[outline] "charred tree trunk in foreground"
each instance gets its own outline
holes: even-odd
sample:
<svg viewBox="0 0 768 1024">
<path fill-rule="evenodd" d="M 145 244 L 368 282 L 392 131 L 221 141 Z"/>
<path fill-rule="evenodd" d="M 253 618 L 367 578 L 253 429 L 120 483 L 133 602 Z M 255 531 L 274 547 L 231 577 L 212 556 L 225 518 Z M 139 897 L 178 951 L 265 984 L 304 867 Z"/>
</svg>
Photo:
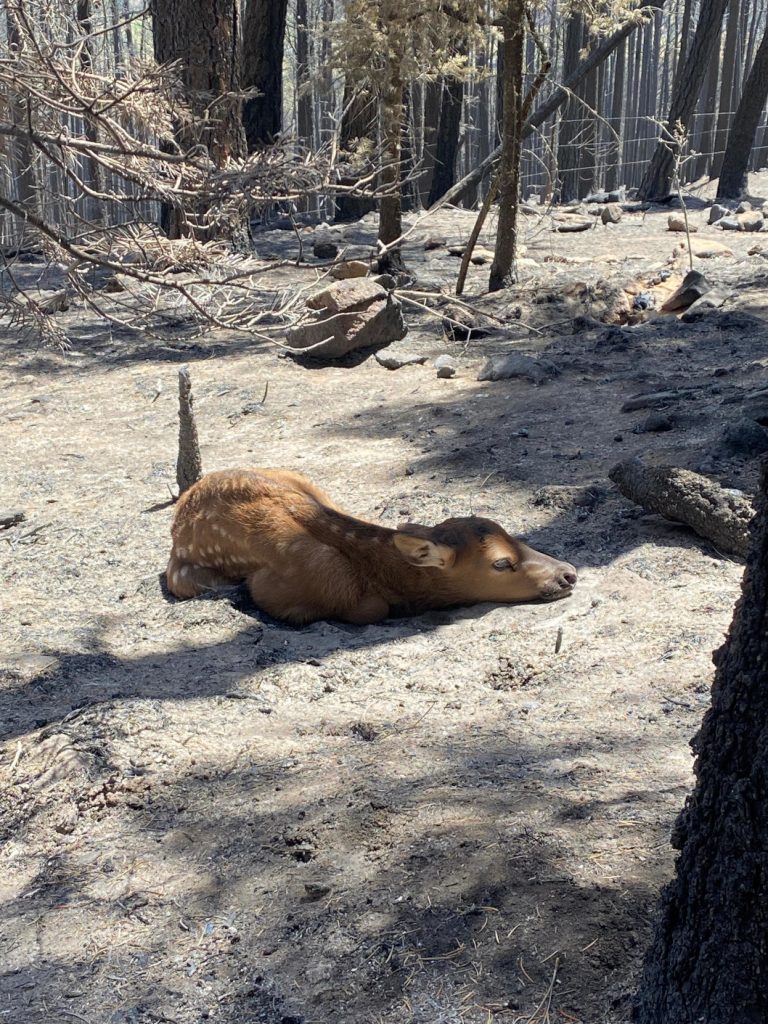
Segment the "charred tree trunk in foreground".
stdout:
<svg viewBox="0 0 768 1024">
<path fill-rule="evenodd" d="M 662 894 L 660 919 L 645 963 L 635 1020 L 640 1024 L 763 1024 L 768 1018 L 768 684 L 768 461 L 763 466 L 761 486 L 752 532 L 752 547 L 729 635 L 716 657 L 717 669 L 712 691 L 712 704 L 692 745 L 697 755 L 695 788 L 677 822 L 673 842 L 680 851 L 675 878 Z"/>
</svg>

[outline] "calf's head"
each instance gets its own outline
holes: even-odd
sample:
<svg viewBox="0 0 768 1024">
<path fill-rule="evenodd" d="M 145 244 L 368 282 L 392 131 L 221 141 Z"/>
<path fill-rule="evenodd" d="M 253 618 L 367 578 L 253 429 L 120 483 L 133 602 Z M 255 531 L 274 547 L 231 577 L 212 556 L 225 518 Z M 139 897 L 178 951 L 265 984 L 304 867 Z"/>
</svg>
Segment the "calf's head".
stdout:
<svg viewBox="0 0 768 1024">
<path fill-rule="evenodd" d="M 574 566 L 537 551 L 510 535 L 497 523 L 480 517 L 452 518 L 432 528 L 409 523 L 399 527 L 394 536 L 394 544 L 405 560 L 412 565 L 439 570 L 439 589 L 458 605 L 486 602 L 509 603 L 537 600 L 553 600 L 571 595 L 578 576 Z"/>
</svg>

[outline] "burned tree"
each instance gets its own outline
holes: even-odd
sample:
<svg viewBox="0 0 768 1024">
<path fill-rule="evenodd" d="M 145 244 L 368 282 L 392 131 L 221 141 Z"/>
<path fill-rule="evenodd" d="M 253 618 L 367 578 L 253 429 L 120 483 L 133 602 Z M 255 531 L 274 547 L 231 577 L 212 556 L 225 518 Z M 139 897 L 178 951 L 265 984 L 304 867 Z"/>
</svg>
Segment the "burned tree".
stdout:
<svg viewBox="0 0 768 1024">
<path fill-rule="evenodd" d="M 697 755 L 695 788 L 676 824 L 672 842 L 680 851 L 675 878 L 664 891 L 655 935 L 645 961 L 636 1015 L 637 1024 L 760 1024 L 768 1018 L 768 729 L 768 468 L 765 462 L 752 531 L 752 545 L 733 622 L 724 646 L 716 654 L 717 670 L 712 690 L 712 704 L 692 745 Z"/>
</svg>

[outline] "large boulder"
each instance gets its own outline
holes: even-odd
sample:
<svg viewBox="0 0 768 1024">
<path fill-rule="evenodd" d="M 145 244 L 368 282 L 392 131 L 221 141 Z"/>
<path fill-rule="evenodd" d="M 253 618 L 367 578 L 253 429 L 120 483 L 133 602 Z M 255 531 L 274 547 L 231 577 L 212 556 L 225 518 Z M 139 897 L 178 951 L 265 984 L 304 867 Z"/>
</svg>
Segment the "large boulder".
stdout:
<svg viewBox="0 0 768 1024">
<path fill-rule="evenodd" d="M 407 329 L 403 319 L 401 303 L 381 285 L 369 279 L 352 278 L 331 285 L 308 299 L 306 305 L 315 315 L 286 332 L 286 341 L 289 347 L 322 359 L 338 359 L 355 350 L 382 347 L 405 336 Z"/>
</svg>

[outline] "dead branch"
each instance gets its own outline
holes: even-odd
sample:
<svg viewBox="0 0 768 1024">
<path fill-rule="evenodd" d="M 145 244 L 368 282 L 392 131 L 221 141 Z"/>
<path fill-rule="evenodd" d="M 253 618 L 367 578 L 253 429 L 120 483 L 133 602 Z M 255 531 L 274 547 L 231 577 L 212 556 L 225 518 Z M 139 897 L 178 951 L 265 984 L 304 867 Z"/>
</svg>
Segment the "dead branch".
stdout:
<svg viewBox="0 0 768 1024">
<path fill-rule="evenodd" d="M 711 541 L 721 550 L 745 557 L 749 546 L 749 526 L 754 513 L 752 502 L 741 493 L 727 490 L 705 477 L 690 471 L 667 465 L 651 466 L 645 465 L 636 457 L 615 465 L 608 475 L 624 496 L 647 509 L 688 525 L 699 535 Z"/>
</svg>

